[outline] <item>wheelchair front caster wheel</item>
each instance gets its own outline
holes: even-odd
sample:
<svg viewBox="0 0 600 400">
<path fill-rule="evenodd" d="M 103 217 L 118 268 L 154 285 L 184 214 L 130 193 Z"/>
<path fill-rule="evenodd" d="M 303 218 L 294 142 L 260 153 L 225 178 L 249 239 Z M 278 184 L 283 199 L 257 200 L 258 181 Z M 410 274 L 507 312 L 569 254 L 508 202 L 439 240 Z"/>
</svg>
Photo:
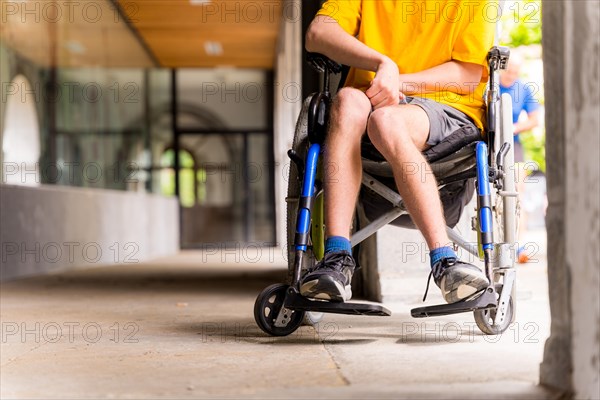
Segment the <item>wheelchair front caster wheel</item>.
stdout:
<svg viewBox="0 0 600 400">
<path fill-rule="evenodd" d="M 514 309 L 514 301 L 511 295 L 504 319 L 501 324 L 495 324 L 494 320 L 496 316 L 496 310 L 494 309 L 478 310 L 474 311 L 474 318 L 477 326 L 482 332 L 488 335 L 498 335 L 503 333 L 513 321 Z"/>
<path fill-rule="evenodd" d="M 285 309 L 281 313 L 287 291 L 290 286 L 283 284 L 274 284 L 263 290 L 256 299 L 254 307 L 254 315 L 257 325 L 266 333 L 273 336 L 287 336 L 294 332 L 303 323 L 305 312 L 301 311 Z"/>
</svg>

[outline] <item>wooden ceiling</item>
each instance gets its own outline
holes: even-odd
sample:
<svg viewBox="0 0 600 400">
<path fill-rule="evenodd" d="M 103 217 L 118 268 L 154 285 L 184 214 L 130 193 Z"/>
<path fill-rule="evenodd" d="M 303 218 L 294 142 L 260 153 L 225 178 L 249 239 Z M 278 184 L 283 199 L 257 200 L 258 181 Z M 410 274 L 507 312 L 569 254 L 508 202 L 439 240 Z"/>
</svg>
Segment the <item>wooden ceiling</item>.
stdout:
<svg viewBox="0 0 600 400">
<path fill-rule="evenodd" d="M 281 0 L 146 0 L 138 0 L 134 2 L 127 0 L 119 0 L 122 9 L 160 64 L 166 67 L 206 67 L 225 66 L 268 68 L 273 68 L 281 11 Z M 216 51 L 210 52 L 210 47 L 216 47 Z"/>
<path fill-rule="evenodd" d="M 91 0 L 76 2 L 66 2 L 49 0 L 32 2 L 19 2 L 0 0 L 2 19 L 0 26 L 0 41 L 23 56 L 42 66 L 77 67 L 168 67 L 172 68 L 225 66 L 272 69 L 274 64 L 276 44 L 282 10 L 280 0 Z"/>
<path fill-rule="evenodd" d="M 22 56 L 41 66 L 78 67 L 150 67 L 155 65 L 150 55 L 137 38 L 110 1 L 89 1 L 77 2 L 47 1 L 18 2 L 0 0 L 0 9 L 2 13 L 2 21 L 0 25 L 0 39 L 4 45 L 14 50 Z M 71 3 L 70 7 L 65 4 Z"/>
</svg>

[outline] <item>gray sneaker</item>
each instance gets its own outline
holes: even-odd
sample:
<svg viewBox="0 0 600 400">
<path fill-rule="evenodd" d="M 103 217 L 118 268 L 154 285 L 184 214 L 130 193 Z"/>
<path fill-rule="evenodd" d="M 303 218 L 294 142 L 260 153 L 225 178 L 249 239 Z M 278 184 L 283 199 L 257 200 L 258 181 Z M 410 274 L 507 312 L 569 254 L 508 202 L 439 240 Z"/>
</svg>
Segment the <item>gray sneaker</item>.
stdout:
<svg viewBox="0 0 600 400">
<path fill-rule="evenodd" d="M 351 281 L 356 265 L 352 255 L 345 251 L 339 251 L 325 254 L 324 258 L 310 271 L 301 279 L 300 286 L 300 292 L 303 296 L 316 299 L 338 302 L 348 301 L 352 296 L 351 285 Z"/>
<path fill-rule="evenodd" d="M 489 284 L 487 277 L 480 269 L 473 265 L 459 261 L 453 258 L 447 258 L 441 260 L 432 266 L 432 270 L 429 276 L 427 287 L 423 301 L 425 301 L 431 277 L 433 276 L 435 284 L 441 289 L 444 299 L 449 303 L 453 303 L 462 300 L 486 289 Z"/>
</svg>

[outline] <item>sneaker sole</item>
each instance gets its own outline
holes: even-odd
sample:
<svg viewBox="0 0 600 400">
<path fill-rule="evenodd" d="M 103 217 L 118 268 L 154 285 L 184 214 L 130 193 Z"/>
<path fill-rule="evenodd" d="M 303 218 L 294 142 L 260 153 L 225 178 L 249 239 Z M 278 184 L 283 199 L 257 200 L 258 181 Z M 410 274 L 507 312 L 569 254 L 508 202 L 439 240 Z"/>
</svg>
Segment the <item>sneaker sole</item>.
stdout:
<svg viewBox="0 0 600 400">
<path fill-rule="evenodd" d="M 330 277 L 325 275 L 313 280 L 305 282 L 300 286 L 300 292 L 304 297 L 335 302 L 342 302 L 350 300 L 352 296 L 351 287 L 350 285 L 344 286 Z"/>
<path fill-rule="evenodd" d="M 488 281 L 481 271 L 476 271 L 470 268 L 462 268 L 456 267 L 445 276 L 441 281 L 442 293 L 445 299 L 449 303 L 453 303 L 462 300 L 471 296 L 474 294 L 483 290 L 489 285 Z"/>
</svg>

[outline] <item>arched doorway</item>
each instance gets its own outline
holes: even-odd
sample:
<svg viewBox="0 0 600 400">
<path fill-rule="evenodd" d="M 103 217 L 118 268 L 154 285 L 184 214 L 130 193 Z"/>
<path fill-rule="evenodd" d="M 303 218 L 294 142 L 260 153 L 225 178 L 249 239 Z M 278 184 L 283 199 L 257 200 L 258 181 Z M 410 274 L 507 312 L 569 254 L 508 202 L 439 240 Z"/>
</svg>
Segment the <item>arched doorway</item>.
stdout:
<svg viewBox="0 0 600 400">
<path fill-rule="evenodd" d="M 39 168 L 40 146 L 40 132 L 35 98 L 30 82 L 22 75 L 17 75 L 9 85 L 15 90 L 15 94 L 8 96 L 5 111 L 6 118 L 2 136 L 3 167 L 2 172 L 2 183 L 34 186 L 40 184 Z"/>
<path fill-rule="evenodd" d="M 180 149 L 179 153 L 180 165 L 180 182 L 181 186 L 180 195 L 180 204 L 184 207 L 192 207 L 197 203 L 201 203 L 201 190 L 199 186 L 204 182 L 204 176 L 202 176 L 201 171 L 197 171 L 196 162 L 192 154 L 188 150 Z M 169 148 L 162 154 L 160 162 L 161 169 L 160 172 L 160 193 L 167 196 L 173 196 L 175 193 L 175 179 L 174 162 L 175 154 L 173 149 Z"/>
</svg>

